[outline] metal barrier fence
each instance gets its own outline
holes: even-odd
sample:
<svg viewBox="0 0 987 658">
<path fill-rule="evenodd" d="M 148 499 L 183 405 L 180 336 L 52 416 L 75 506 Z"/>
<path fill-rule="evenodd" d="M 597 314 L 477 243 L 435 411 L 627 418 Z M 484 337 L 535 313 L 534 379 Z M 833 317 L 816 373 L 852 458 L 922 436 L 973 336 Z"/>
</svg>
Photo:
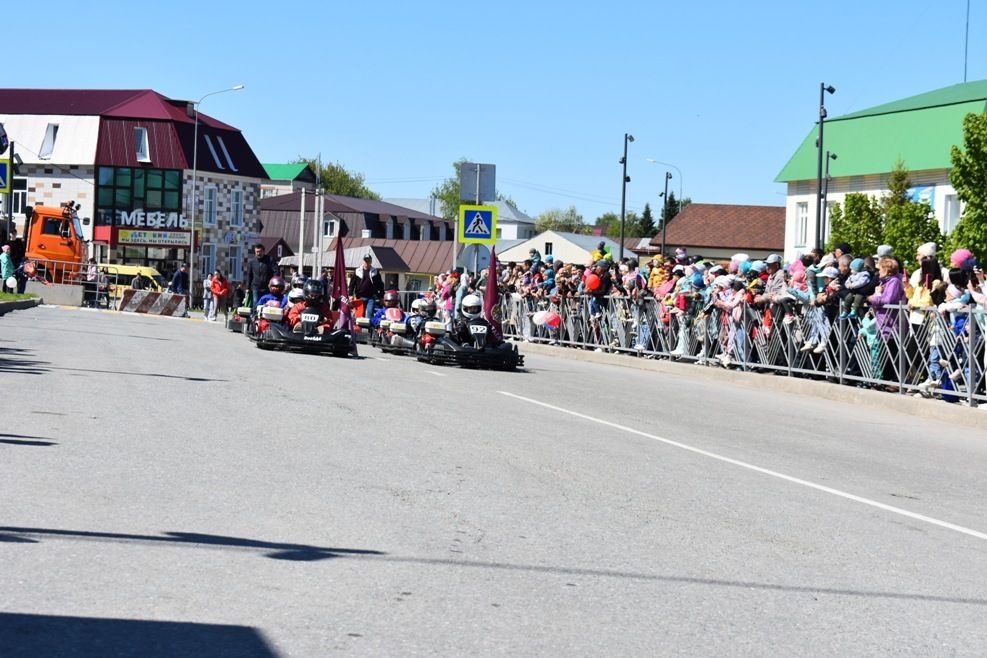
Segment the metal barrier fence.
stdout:
<svg viewBox="0 0 987 658">
<path fill-rule="evenodd" d="M 96 279 L 92 281 L 88 280 L 88 264 L 79 264 L 78 262 L 38 259 L 31 261 L 36 268 L 36 278 L 51 283 L 81 287 L 83 291 L 82 301 L 84 305 L 92 305 L 98 307 L 114 309 L 118 307 L 124 291 L 129 289 L 134 275 L 119 273 L 119 265 L 104 263 L 98 264 Z M 149 278 L 149 289 L 156 292 L 163 292 L 161 281 Z"/>
<path fill-rule="evenodd" d="M 987 332 L 987 315 L 982 308 L 964 307 L 943 315 L 934 309 L 910 310 L 904 305 L 886 307 L 886 319 L 879 324 L 873 317 L 829 320 L 823 308 L 809 307 L 789 313 L 780 304 L 766 310 L 742 304 L 732 310 L 696 309 L 691 312 L 668 307 L 657 299 L 571 297 L 555 302 L 507 294 L 501 304 L 503 331 L 509 338 L 653 358 L 669 358 L 754 371 L 770 371 L 837 382 L 891 388 L 898 391 L 937 394 L 950 401 L 965 400 L 970 406 L 987 402 L 985 339 Z M 558 327 L 534 323 L 534 315 L 541 311 L 558 313 Z"/>
</svg>

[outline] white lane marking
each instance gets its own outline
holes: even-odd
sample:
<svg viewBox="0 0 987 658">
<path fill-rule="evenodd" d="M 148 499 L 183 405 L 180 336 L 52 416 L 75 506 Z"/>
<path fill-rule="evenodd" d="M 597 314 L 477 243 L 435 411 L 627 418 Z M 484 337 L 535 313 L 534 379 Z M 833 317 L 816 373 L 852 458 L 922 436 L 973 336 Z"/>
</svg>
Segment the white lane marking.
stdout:
<svg viewBox="0 0 987 658">
<path fill-rule="evenodd" d="M 431 370 L 425 370 L 426 373 L 431 374 L 437 376 L 444 377 L 448 375 L 446 374 Z"/>
<path fill-rule="evenodd" d="M 560 407 L 504 391 L 498 391 L 503 395 L 606 426 L 649 439 L 727 463 L 810 488 L 913 519 L 968 535 L 983 540 L 987 540 L 987 533 L 982 532 L 937 519 L 836 489 L 791 476 L 672 440 Z"/>
</svg>

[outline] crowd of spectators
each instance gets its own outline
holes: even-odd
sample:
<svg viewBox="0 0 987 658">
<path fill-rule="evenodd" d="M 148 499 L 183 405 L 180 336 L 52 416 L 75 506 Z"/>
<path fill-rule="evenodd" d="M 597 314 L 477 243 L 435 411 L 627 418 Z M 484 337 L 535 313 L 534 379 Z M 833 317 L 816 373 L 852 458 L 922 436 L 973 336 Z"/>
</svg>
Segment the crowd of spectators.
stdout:
<svg viewBox="0 0 987 658">
<path fill-rule="evenodd" d="M 783 324 L 793 330 L 778 335 L 791 350 L 816 356 L 834 348 L 835 327 L 842 327 L 851 341 L 863 340 L 872 353 L 872 378 L 892 383 L 903 378 L 898 350 L 925 349 L 906 337 L 923 326 L 929 337 L 929 353 L 921 359 L 907 358 L 908 364 L 919 360 L 928 367 L 915 395 L 929 396 L 944 389 L 958 390 L 982 377 L 982 373 L 971 374 L 966 343 L 970 334 L 970 309 L 987 307 L 987 285 L 977 259 L 966 249 L 955 250 L 941 263 L 936 243 L 926 243 L 904 258 L 884 244 L 873 254 L 854 254 L 849 244 L 837 243 L 828 251 L 817 249 L 786 264 L 778 253 L 759 260 L 740 253 L 723 262 L 689 255 L 684 248 L 641 264 L 634 258 L 616 259 L 600 244 L 587 263 L 564 263 L 533 250 L 524 262 L 503 264 L 499 276 L 500 289 L 522 304 L 530 316 L 547 307 L 558 308 L 585 298 L 592 320 L 609 312 L 612 300 L 619 297 L 633 304 L 655 303 L 661 318 L 676 318 L 678 324 L 715 323 L 713 334 L 720 343 L 716 358 L 727 368 L 750 358 L 750 342 L 758 333 L 763 338 Z M 670 356 L 684 356 L 686 348 L 680 342 Z M 907 273 L 903 260 L 918 264 Z"/>
</svg>

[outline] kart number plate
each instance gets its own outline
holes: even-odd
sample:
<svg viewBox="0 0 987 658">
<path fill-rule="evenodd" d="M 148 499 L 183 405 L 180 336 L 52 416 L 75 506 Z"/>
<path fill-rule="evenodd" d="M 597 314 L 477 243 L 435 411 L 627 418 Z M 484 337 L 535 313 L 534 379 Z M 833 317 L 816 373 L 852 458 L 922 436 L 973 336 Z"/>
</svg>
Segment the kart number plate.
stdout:
<svg viewBox="0 0 987 658">
<path fill-rule="evenodd" d="M 470 325 L 470 332 L 475 335 L 480 334 L 487 334 L 487 327 L 480 325 Z"/>
<path fill-rule="evenodd" d="M 320 316 L 317 314 L 312 314 L 302 313 L 301 318 L 302 322 L 318 322 Z"/>
</svg>

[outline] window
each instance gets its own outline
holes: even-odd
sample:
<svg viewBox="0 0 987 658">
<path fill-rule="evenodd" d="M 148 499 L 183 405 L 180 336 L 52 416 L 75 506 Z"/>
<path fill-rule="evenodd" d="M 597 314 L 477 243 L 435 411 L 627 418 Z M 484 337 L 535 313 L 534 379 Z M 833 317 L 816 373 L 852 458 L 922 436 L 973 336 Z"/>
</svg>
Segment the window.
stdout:
<svg viewBox="0 0 987 658">
<path fill-rule="evenodd" d="M 800 202 L 796 204 L 795 247 L 802 247 L 806 246 L 808 234 L 808 202 Z"/>
<path fill-rule="evenodd" d="M 59 235 L 62 223 L 58 218 L 45 217 L 43 221 L 42 230 L 42 235 Z"/>
<path fill-rule="evenodd" d="M 439 238 L 438 236 L 439 241 L 444 241 L 448 238 L 446 237 L 447 229 L 446 222 L 442 221 L 439 225 Z"/>
<path fill-rule="evenodd" d="M 329 219 L 323 219 L 323 237 L 331 238 L 335 237 L 336 233 L 336 224 L 335 220 Z"/>
<path fill-rule="evenodd" d="M 954 229 L 962 214 L 962 210 L 961 203 L 957 195 L 945 195 L 945 200 L 942 227 L 945 234 L 949 234 Z"/>
<path fill-rule="evenodd" d="M 419 229 L 419 241 L 428 241 L 430 238 L 430 227 L 426 221 Z"/>
<path fill-rule="evenodd" d="M 11 194 L 13 206 L 12 210 L 13 214 L 23 214 L 25 206 L 27 205 L 27 183 L 26 179 L 14 178 L 11 182 L 12 189 Z M 6 209 L 6 199 L 4 196 L 3 204 L 0 208 Z"/>
<path fill-rule="evenodd" d="M 228 252 L 227 277 L 230 281 L 241 281 L 243 272 L 243 247 L 240 245 L 231 245 Z"/>
<path fill-rule="evenodd" d="M 243 190 L 239 189 L 234 189 L 231 193 L 231 198 L 232 212 L 230 222 L 230 226 L 237 227 L 242 227 L 244 218 L 244 203 Z"/>
<path fill-rule="evenodd" d="M 150 162 L 148 138 L 147 129 L 142 127 L 134 127 L 135 155 L 138 162 Z"/>
<path fill-rule="evenodd" d="M 394 229 L 397 219 L 392 217 L 386 220 L 385 225 L 385 238 L 389 240 L 394 239 Z"/>
<path fill-rule="evenodd" d="M 283 256 L 283 245 L 279 243 L 278 245 L 277 243 L 277 248 L 276 252 L 278 259 L 282 258 Z"/>
<path fill-rule="evenodd" d="M 262 188 L 261 193 L 261 198 L 267 198 L 275 196 L 275 189 L 271 188 Z"/>
<path fill-rule="evenodd" d="M 404 240 L 411 240 L 411 225 L 412 221 L 409 217 L 406 221 L 403 226 L 403 233 L 402 235 Z"/>
<path fill-rule="evenodd" d="M 208 225 L 215 225 L 217 220 L 217 189 L 214 187 L 209 187 L 204 190 L 203 224 Z"/>
<path fill-rule="evenodd" d="M 549 242 L 546 242 L 544 246 L 544 255 L 552 255 L 553 251 L 553 243 Z"/>
<path fill-rule="evenodd" d="M 47 160 L 51 158 L 58 132 L 59 126 L 58 124 L 48 123 L 44 139 L 38 154 L 40 159 Z"/>
<path fill-rule="evenodd" d="M 211 273 L 215 271 L 216 259 L 216 244 L 204 243 L 201 246 L 200 267 L 201 278 L 205 279 L 206 273 Z"/>
<path fill-rule="evenodd" d="M 96 225 L 112 225 L 116 211 L 142 209 L 153 212 L 164 211 L 170 213 L 177 213 L 181 211 L 181 172 L 177 170 L 151 169 L 120 167 L 98 167 L 96 179 Z"/>
</svg>

